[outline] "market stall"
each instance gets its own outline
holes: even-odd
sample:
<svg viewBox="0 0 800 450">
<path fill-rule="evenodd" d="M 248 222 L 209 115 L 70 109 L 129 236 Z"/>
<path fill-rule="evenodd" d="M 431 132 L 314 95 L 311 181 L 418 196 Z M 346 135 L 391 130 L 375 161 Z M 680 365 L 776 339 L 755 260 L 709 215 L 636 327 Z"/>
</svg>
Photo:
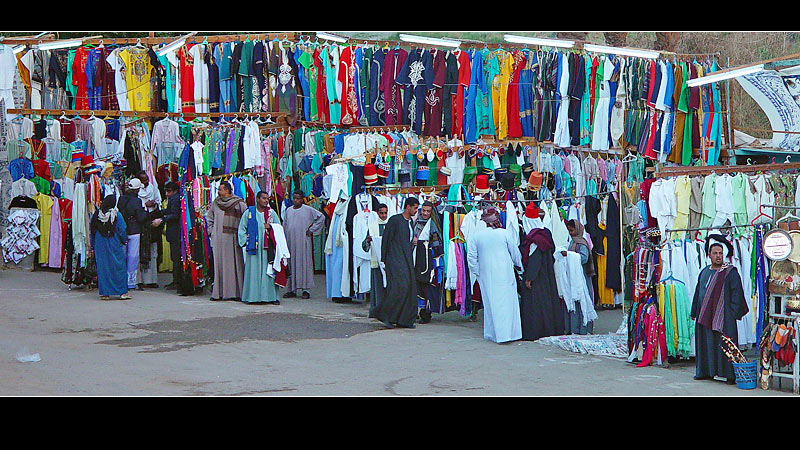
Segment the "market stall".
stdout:
<svg viewBox="0 0 800 450">
<path fill-rule="evenodd" d="M 585 227 L 594 272 L 587 296 L 567 294 L 562 282 L 558 291 L 573 303 L 581 301 L 599 309 L 623 306 L 630 323 L 628 343 L 633 356 L 648 339 L 641 329 L 642 315 L 665 317 L 675 298 L 683 312 L 691 290 L 681 291 L 679 269 L 691 274 L 688 260 L 665 269 L 665 256 L 691 251 L 691 240 L 679 239 L 695 228 L 737 226 L 737 260 L 746 274 L 754 242 L 749 206 L 767 199 L 769 189 L 789 193 L 780 176 L 721 176 L 729 160 L 726 87 L 718 83 L 693 88 L 688 82 L 721 69 L 715 55 L 678 55 L 630 56 L 570 48 L 467 44 L 457 47 L 376 41 L 338 43 L 302 33 L 269 34 L 122 39 L 86 38 L 67 48 L 63 41 L 34 40 L 21 49 L 0 45 L 0 78 L 5 80 L 0 180 L 3 206 L 21 197 L 31 199 L 38 214 L 37 268 L 62 269 L 65 284 L 91 284 L 93 275 L 87 221 L 106 195 L 120 195 L 127 181 L 143 170 L 162 196 L 166 182 L 179 182 L 181 203 L 181 260 L 192 287 L 200 290 L 213 282 L 212 249 L 205 215 L 223 180 L 251 207 L 258 192 L 266 191 L 279 218 L 291 204 L 291 193 L 302 190 L 305 203 L 326 213 L 327 227 L 313 242 L 314 268 L 326 273 L 329 297 L 363 298 L 370 290 L 367 259 L 355 248 L 359 220 L 383 203 L 395 215 L 410 194 L 433 204 L 445 238 L 427 273 L 434 313 L 457 311 L 472 318 L 481 297 L 465 263 L 466 243 L 482 210 L 492 205 L 501 212 L 503 227 L 520 239 L 520 223 L 529 203 L 536 204 L 557 245 L 565 246 L 569 238 L 563 221 L 573 219 Z M 691 357 L 689 322 L 682 312 L 671 337 L 670 356 Z M 694 204 L 693 178 L 669 171 L 668 165 L 686 169 L 695 164 L 718 168 L 699 184 L 699 204 Z M 743 323 L 744 344 L 755 344 L 758 328 Z M 731 205 L 710 209 L 733 192 L 740 193 Z M 747 193 L 745 182 L 757 187 L 758 199 Z M 660 237 L 675 236 L 675 240 L 645 238 L 657 230 Z M 49 239 L 60 229 L 62 239 Z"/>
</svg>

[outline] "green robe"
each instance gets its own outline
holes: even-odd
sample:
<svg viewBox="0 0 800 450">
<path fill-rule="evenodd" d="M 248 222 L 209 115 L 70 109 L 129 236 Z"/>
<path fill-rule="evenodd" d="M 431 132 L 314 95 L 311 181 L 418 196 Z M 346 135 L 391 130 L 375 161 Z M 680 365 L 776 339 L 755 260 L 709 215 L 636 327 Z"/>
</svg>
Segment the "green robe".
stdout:
<svg viewBox="0 0 800 450">
<path fill-rule="evenodd" d="M 268 263 L 268 250 L 259 247 L 259 249 L 255 255 L 250 255 L 245 250 L 244 257 L 245 267 L 241 301 L 246 303 L 265 302 L 270 302 L 278 300 L 278 288 L 275 284 L 274 279 L 267 274 Z M 243 214 L 239 224 L 238 235 L 238 242 L 241 247 L 246 248 L 248 239 L 248 229 L 249 211 Z M 263 214 L 258 214 L 256 218 L 258 225 L 258 237 L 264 236 L 265 230 L 265 226 Z M 271 210 L 271 221 L 274 223 L 279 223 L 274 212 Z"/>
</svg>

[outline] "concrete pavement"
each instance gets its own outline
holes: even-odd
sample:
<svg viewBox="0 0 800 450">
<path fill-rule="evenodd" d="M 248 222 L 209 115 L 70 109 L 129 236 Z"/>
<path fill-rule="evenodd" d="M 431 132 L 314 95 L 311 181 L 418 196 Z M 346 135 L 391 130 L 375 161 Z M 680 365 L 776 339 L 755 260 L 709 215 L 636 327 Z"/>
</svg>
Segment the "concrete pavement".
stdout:
<svg viewBox="0 0 800 450">
<path fill-rule="evenodd" d="M 0 395 L 259 395 L 420 396 L 443 395 L 512 396 L 522 395 L 725 396 L 791 395 L 791 386 L 784 381 L 782 390 L 741 390 L 718 381 L 693 381 L 693 362 L 674 364 L 669 368 L 654 367 L 638 368 L 620 359 L 575 354 L 533 342 L 493 343 L 482 338 L 482 321 L 470 322 L 455 312 L 434 316 L 433 322 L 410 329 L 385 329 L 379 322 L 367 318 L 367 305 L 334 303 L 324 298 L 324 276 L 317 276 L 311 299 L 282 299 L 279 306 L 210 301 L 207 295 L 183 298 L 161 288 L 133 292 L 131 301 L 100 301 L 97 291 L 68 290 L 56 272 L 30 272 L 11 269 L 0 271 Z M 622 319 L 622 310 L 598 311 L 595 333 L 615 332 Z M 39 362 L 19 363 L 14 356 L 25 347 L 42 358 Z M 171 278 L 161 274 L 162 286 Z"/>
</svg>

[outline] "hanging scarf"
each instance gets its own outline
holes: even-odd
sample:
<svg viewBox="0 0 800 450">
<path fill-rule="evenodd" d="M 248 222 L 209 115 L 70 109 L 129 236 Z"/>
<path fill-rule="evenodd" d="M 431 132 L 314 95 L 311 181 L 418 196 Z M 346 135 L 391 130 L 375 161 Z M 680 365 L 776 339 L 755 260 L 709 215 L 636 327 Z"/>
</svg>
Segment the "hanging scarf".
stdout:
<svg viewBox="0 0 800 450">
<path fill-rule="evenodd" d="M 696 322 L 714 331 L 723 332 L 724 306 L 724 293 L 723 291 L 727 275 L 732 266 L 725 264 L 720 269 L 715 271 L 710 280 L 704 296 L 702 305 Z"/>
<path fill-rule="evenodd" d="M 523 267 L 526 267 L 529 258 L 532 252 L 530 251 L 533 245 L 546 252 L 554 248 L 554 243 L 548 232 L 543 228 L 537 228 L 530 231 L 525 237 L 520 246 L 520 248 L 522 259 Z"/>
<path fill-rule="evenodd" d="M 258 213 L 256 205 L 248 208 L 249 212 L 247 234 L 248 232 L 247 253 L 253 255 L 257 254 L 258 248 L 258 226 L 256 213 Z M 264 214 L 265 228 L 265 234 L 262 239 L 264 249 L 269 248 L 271 226 L 269 226 L 270 222 L 270 209 L 268 206 L 263 213 Z"/>
</svg>

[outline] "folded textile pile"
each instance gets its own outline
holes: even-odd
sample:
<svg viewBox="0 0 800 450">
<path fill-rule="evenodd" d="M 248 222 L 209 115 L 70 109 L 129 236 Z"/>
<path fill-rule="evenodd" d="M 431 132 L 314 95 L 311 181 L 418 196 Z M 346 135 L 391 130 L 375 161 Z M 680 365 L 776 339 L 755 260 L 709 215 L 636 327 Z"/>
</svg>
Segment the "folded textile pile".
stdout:
<svg viewBox="0 0 800 450">
<path fill-rule="evenodd" d="M 558 347 L 571 352 L 576 353 L 623 358 L 627 357 L 627 336 L 624 334 L 608 334 L 606 335 L 576 335 L 552 336 L 539 339 L 535 342 L 545 345 Z"/>
<path fill-rule="evenodd" d="M 40 214 L 38 210 L 34 209 L 13 209 L 8 218 L 9 225 L 6 230 L 6 234 L 0 242 L 3 249 L 4 257 L 6 263 L 11 262 L 17 264 L 29 255 L 39 249 L 38 240 L 40 232 L 37 226 L 37 222 Z"/>
</svg>

